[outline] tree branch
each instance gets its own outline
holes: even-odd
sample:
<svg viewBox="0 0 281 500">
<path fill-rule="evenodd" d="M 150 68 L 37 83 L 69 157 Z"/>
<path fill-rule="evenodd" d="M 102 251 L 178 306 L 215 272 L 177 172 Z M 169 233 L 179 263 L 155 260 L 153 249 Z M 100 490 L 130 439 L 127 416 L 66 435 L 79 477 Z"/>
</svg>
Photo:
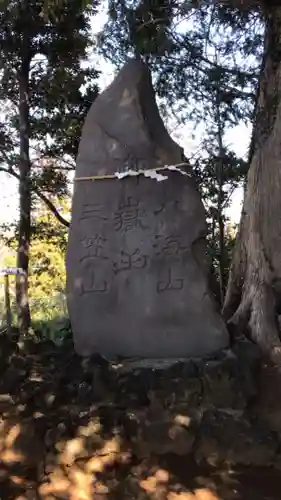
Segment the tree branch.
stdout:
<svg viewBox="0 0 281 500">
<path fill-rule="evenodd" d="M 33 186 L 32 189 L 35 194 L 42 200 L 57 219 L 60 223 L 66 227 L 70 227 L 70 222 L 63 218 L 53 203 L 35 186 Z M 12 176 L 18 180 L 20 179 L 20 176 L 12 169 L 7 169 L 4 167 L 0 167 L 0 171 L 4 172 Z"/>
<path fill-rule="evenodd" d="M 215 2 L 221 5 L 229 6 L 229 7 L 241 10 L 250 10 L 259 8 L 263 8 L 265 6 L 266 2 L 262 0 L 218 0 Z"/>
<path fill-rule="evenodd" d="M 41 192 L 33 188 L 34 191 L 37 195 L 46 205 L 53 214 L 57 219 L 60 223 L 66 227 L 69 227 L 70 225 L 69 221 L 63 218 L 56 208 L 54 204 Z"/>
<path fill-rule="evenodd" d="M 48 159 L 63 163 L 69 166 L 70 167 L 64 167 L 58 166 L 59 167 L 54 167 L 52 168 L 70 171 L 75 171 L 75 164 L 70 161 L 67 160 L 51 153 L 49 155 L 47 154 L 43 154 L 41 150 L 31 145 L 30 148 L 31 149 L 38 153 L 40 153 L 40 156 L 35 160 L 38 161 Z"/>
</svg>

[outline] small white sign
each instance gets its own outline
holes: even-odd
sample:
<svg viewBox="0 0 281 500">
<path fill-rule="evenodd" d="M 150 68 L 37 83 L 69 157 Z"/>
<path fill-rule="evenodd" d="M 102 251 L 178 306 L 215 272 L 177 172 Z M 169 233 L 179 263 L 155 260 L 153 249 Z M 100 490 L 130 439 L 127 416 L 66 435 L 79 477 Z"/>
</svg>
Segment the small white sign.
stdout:
<svg viewBox="0 0 281 500">
<path fill-rule="evenodd" d="M 24 270 L 20 268 L 13 268 L 9 267 L 11 268 L 0 268 L 0 275 L 5 275 L 3 276 L 12 275 L 24 275 L 26 274 Z"/>
</svg>

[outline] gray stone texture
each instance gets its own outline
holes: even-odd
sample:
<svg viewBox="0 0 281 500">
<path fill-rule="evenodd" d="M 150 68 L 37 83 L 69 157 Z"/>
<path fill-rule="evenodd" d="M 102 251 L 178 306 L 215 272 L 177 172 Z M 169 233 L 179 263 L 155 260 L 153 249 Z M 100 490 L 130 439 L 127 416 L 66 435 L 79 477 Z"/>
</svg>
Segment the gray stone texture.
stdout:
<svg viewBox="0 0 281 500">
<path fill-rule="evenodd" d="M 189 175 L 168 171 L 163 172 L 169 178 L 160 182 L 142 175 L 122 179 L 78 180 L 82 177 L 109 175 L 127 170 L 149 169 L 181 163 L 184 159 L 182 149 L 169 137 L 159 114 L 148 69 L 139 61 L 131 60 L 120 72 L 114 81 L 94 102 L 85 121 L 78 154 L 67 255 L 67 289 L 68 305 L 76 350 L 83 356 L 99 353 L 108 357 L 172 358 L 205 355 L 225 347 L 229 341 L 225 326 L 216 310 L 207 285 L 208 265 L 205 256 L 205 240 L 206 226 L 204 208 L 194 182 Z"/>
</svg>

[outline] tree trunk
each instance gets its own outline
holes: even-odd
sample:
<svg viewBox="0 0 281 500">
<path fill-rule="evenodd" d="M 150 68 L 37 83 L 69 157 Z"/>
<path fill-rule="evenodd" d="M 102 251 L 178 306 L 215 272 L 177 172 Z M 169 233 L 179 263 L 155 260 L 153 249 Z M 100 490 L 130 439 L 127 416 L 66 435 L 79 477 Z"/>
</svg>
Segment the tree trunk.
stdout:
<svg viewBox="0 0 281 500">
<path fill-rule="evenodd" d="M 29 252 L 31 233 L 31 202 L 30 169 L 29 146 L 29 72 L 30 60 L 28 52 L 28 47 L 22 47 L 26 50 L 22 58 L 22 62 L 19 74 L 19 94 L 20 101 L 19 105 L 20 149 L 19 174 L 19 227 L 18 240 L 17 267 L 22 268 L 25 272 L 25 276 L 18 276 L 16 286 L 16 298 L 19 328 L 21 336 L 27 335 L 30 324 L 30 312 L 28 298 L 28 278 Z"/>
<path fill-rule="evenodd" d="M 223 218 L 221 212 L 219 214 L 219 218 L 218 222 L 219 226 L 219 272 L 220 294 L 220 298 L 221 306 L 223 305 L 225 293 L 225 236 L 224 223 Z"/>
<path fill-rule="evenodd" d="M 257 105 L 257 111 L 253 134 L 253 148 L 251 162 L 247 180 L 243 210 L 235 247 L 223 311 L 225 318 L 240 329 L 247 328 L 253 341 L 257 342 L 266 353 L 274 360 L 280 362 L 281 358 L 281 345 L 279 336 L 278 315 L 278 304 L 281 298 L 281 137 L 281 6 L 276 6 L 269 9 L 266 13 L 266 26 L 264 58 Z"/>
<path fill-rule="evenodd" d="M 217 208 L 218 218 L 219 240 L 219 271 L 220 291 L 220 295 L 221 307 L 224 303 L 225 289 L 225 230 L 223 216 L 223 208 L 224 194 L 223 190 L 224 184 L 224 160 L 223 137 L 223 129 L 221 121 L 221 117 L 220 104 L 221 101 L 219 91 L 217 94 L 215 105 L 215 115 L 217 127 L 217 137 L 218 141 L 219 157 L 217 165 L 216 174 L 218 186 L 218 201 Z"/>
</svg>

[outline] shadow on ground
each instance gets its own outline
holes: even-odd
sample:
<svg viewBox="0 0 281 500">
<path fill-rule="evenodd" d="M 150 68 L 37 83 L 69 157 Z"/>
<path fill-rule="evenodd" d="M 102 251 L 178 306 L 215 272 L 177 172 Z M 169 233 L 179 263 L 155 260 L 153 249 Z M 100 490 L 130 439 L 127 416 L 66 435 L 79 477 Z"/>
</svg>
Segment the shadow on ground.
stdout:
<svg viewBox="0 0 281 500">
<path fill-rule="evenodd" d="M 118 380 L 117 374 L 98 358 L 85 362 L 74 354 L 71 343 L 57 349 L 52 343 L 30 344 L 25 350 L 15 352 L 15 346 L 2 337 L 1 345 L 0 422 L 0 498 L 4 500 L 13 499 L 28 499 L 113 500 L 117 499 L 188 500 L 280 500 L 280 487 L 281 473 L 272 467 L 243 467 L 222 463 L 212 466 L 201 461 L 200 467 L 184 446 L 179 453 L 168 447 L 142 446 L 143 434 L 139 432 L 139 421 L 146 422 L 148 411 L 157 412 L 157 402 L 152 403 L 146 388 L 141 387 L 131 395 Z"/>
</svg>

